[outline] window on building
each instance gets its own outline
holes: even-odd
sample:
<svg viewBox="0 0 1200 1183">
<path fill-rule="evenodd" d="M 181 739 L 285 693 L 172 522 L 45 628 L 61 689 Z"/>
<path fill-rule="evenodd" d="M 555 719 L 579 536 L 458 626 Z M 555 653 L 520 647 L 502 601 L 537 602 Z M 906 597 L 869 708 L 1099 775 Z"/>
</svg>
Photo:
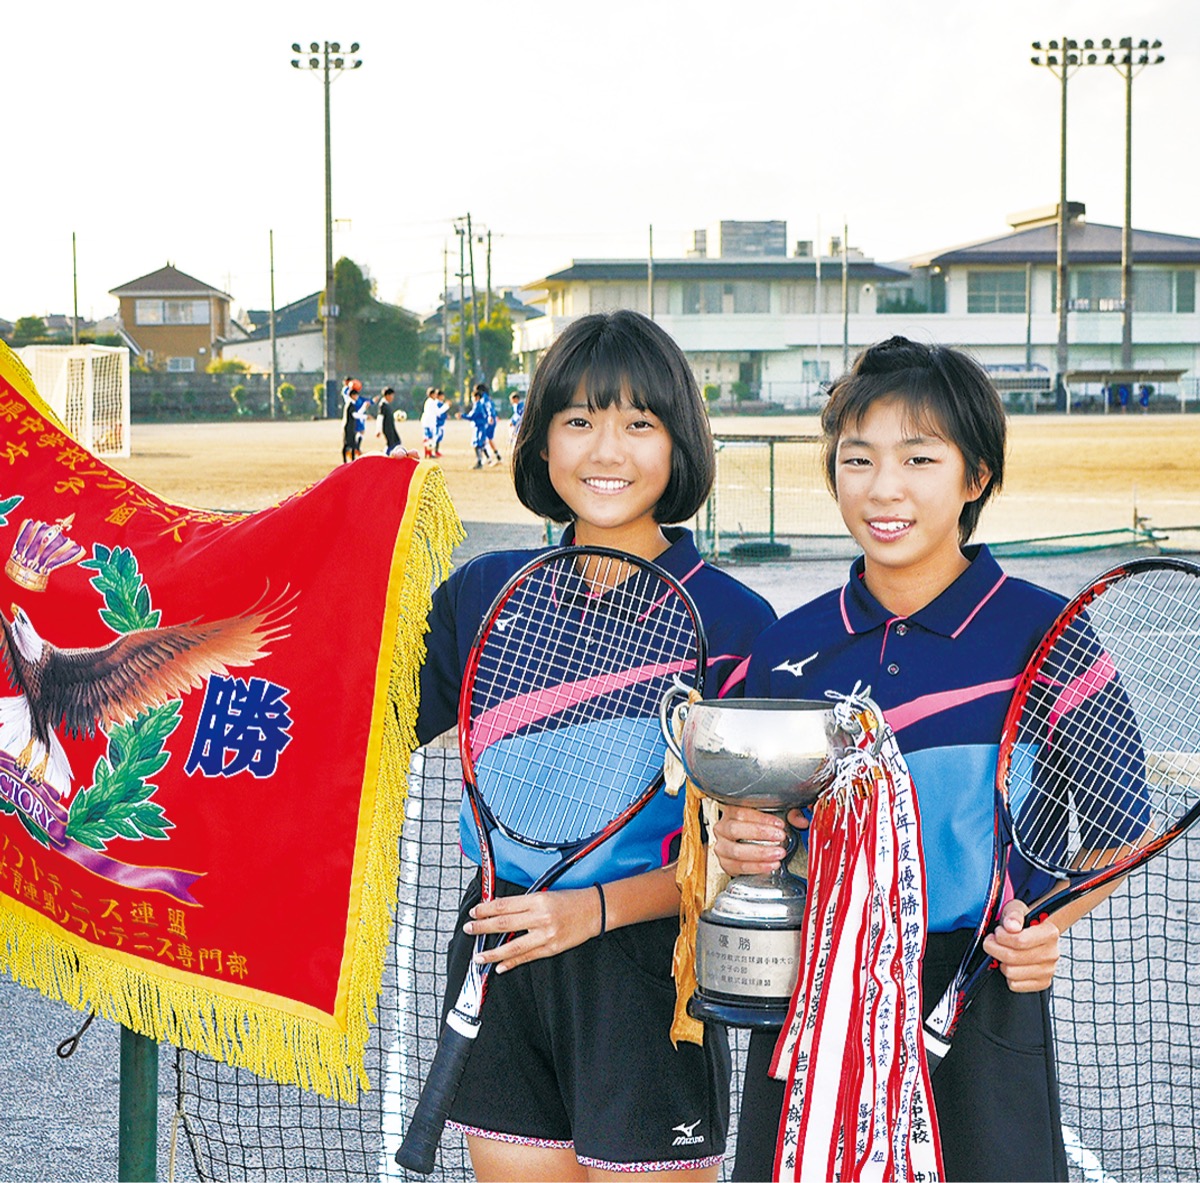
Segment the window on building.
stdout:
<svg viewBox="0 0 1200 1183">
<path fill-rule="evenodd" d="M 168 372 L 177 373 L 191 373 L 195 372 L 195 358 L 191 357 L 173 357 L 168 359 L 167 364 L 167 368 Z"/>
<path fill-rule="evenodd" d="M 1071 295 L 1069 310 L 1073 312 L 1119 312 L 1121 308 L 1121 277 L 1119 269 L 1076 268 L 1070 271 L 1069 279 Z"/>
<path fill-rule="evenodd" d="M 626 309 L 644 313 L 647 312 L 647 285 L 643 283 L 603 283 L 590 285 L 589 293 L 590 309 L 593 313 Z"/>
<path fill-rule="evenodd" d="M 1175 312 L 1180 313 L 1192 313 L 1196 312 L 1195 291 L 1195 271 L 1181 271 L 1175 272 Z"/>
<path fill-rule="evenodd" d="M 776 288 L 779 304 L 779 312 L 784 315 L 795 315 L 812 314 L 815 310 L 815 283 L 781 283 Z"/>
<path fill-rule="evenodd" d="M 1134 310 L 1138 312 L 1153 313 L 1172 313 L 1175 309 L 1175 273 L 1167 270 L 1147 270 L 1135 269 L 1133 275 Z"/>
<path fill-rule="evenodd" d="M 946 297 L 946 276 L 941 267 L 933 267 L 930 272 L 929 281 L 929 311 L 936 314 L 944 314 L 947 308 Z"/>
<path fill-rule="evenodd" d="M 967 271 L 968 314 L 1022 313 L 1026 312 L 1026 290 L 1025 275 L 1023 271 Z"/>
<path fill-rule="evenodd" d="M 135 303 L 135 322 L 139 325 L 208 325 L 210 321 L 210 305 L 208 300 L 182 300 L 138 299 Z"/>
<path fill-rule="evenodd" d="M 682 315 L 712 315 L 721 314 L 723 307 L 723 285 L 718 282 L 686 282 L 682 285 Z"/>
<path fill-rule="evenodd" d="M 733 283 L 733 313 L 738 314 L 765 314 L 769 312 L 769 284 L 765 282 L 747 281 L 738 281 Z"/>
</svg>

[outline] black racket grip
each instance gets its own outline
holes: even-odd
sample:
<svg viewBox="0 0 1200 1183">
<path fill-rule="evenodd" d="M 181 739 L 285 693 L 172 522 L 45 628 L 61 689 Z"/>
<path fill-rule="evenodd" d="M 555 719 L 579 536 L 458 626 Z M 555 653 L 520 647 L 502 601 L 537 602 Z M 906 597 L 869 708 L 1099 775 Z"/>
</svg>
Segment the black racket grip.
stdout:
<svg viewBox="0 0 1200 1183">
<path fill-rule="evenodd" d="M 443 1030 L 434 1059 L 405 1136 L 395 1156 L 395 1162 L 405 1169 L 426 1175 L 432 1172 L 439 1142 L 474 1043 L 473 1039 L 446 1025 Z"/>
</svg>

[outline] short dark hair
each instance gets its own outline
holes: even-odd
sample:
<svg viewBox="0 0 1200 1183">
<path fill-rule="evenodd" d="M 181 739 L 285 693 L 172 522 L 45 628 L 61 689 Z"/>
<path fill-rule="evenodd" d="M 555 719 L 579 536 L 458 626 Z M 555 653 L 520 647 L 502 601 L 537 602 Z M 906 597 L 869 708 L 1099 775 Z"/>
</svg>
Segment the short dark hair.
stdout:
<svg viewBox="0 0 1200 1183">
<path fill-rule="evenodd" d="M 386 397 L 389 395 L 394 395 L 395 393 L 394 388 L 389 386 L 384 388 L 381 394 L 381 397 Z"/>
<path fill-rule="evenodd" d="M 529 510 L 558 522 L 571 521 L 573 513 L 552 486 L 547 462 L 543 457 L 552 418 L 567 406 L 582 386 L 590 409 L 607 408 L 627 397 L 638 409 L 651 411 L 666 427 L 672 439 L 671 476 L 653 517 L 660 523 L 680 522 L 694 516 L 709 494 L 715 471 L 713 442 L 705 408 L 692 370 L 676 342 L 654 321 L 629 309 L 583 316 L 566 327 L 537 364 L 526 395 L 524 416 L 513 454 L 514 482 L 519 499 Z"/>
<path fill-rule="evenodd" d="M 821 416 L 826 480 L 836 496 L 836 455 L 838 440 L 846 429 L 860 422 L 874 403 L 894 399 L 918 422 L 926 422 L 962 452 L 968 484 L 980 484 L 986 466 L 990 476 L 979 497 L 965 504 L 959 517 L 959 544 L 965 544 L 973 535 L 984 505 L 1003 482 L 1006 435 L 1006 417 L 1000 397 L 984 369 L 963 351 L 940 345 L 925 345 L 897 335 L 871 346 L 859 354 L 849 372 L 835 382 Z"/>
</svg>

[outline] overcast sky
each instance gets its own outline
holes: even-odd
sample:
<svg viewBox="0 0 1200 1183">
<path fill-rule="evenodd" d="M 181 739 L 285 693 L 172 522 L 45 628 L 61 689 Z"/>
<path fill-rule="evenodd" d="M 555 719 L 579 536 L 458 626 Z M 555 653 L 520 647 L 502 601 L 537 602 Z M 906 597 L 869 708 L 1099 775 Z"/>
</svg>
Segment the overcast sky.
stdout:
<svg viewBox="0 0 1200 1183">
<path fill-rule="evenodd" d="M 367 269 L 382 298 L 425 312 L 438 303 L 445 246 L 457 257 L 452 220 L 470 211 L 476 227 L 492 229 L 494 285 L 520 285 L 582 258 L 643 256 L 651 223 L 657 257 L 681 257 L 694 229 L 725 219 L 787 219 L 789 240 L 827 238 L 848 222 L 850 243 L 882 261 L 1005 232 L 1007 214 L 1058 200 L 1059 86 L 1049 70 L 1030 65 L 1030 41 L 1063 36 L 1161 38 L 1166 61 L 1135 79 L 1133 222 L 1141 228 L 1200 236 L 1200 26 L 1194 0 L 829 0 L 601 0 L 369 4 L 208 0 L 200 6 L 126 0 L 116 4 L 7 5 L 2 21 L 6 138 L 0 317 L 71 311 L 71 233 L 78 234 L 79 313 L 95 318 L 116 310 L 108 290 L 170 262 L 233 295 L 235 307 L 265 307 L 269 300 L 268 232 L 274 230 L 276 303 L 280 306 L 322 287 L 324 268 L 323 127 L 320 76 L 290 67 L 292 41 L 357 40 L 364 65 L 332 86 L 334 249 Z M 1124 87 L 1112 68 L 1092 66 L 1072 78 L 1069 89 L 1069 197 L 1086 203 L 1088 220 L 1119 225 L 1123 217 Z"/>
</svg>

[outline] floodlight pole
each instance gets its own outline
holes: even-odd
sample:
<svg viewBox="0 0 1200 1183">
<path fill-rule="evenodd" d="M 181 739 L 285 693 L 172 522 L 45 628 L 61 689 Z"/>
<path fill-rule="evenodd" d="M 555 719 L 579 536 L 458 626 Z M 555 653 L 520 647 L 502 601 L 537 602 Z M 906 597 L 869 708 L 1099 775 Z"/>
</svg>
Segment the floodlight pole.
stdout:
<svg viewBox="0 0 1200 1183">
<path fill-rule="evenodd" d="M 1112 55 L 1106 61 L 1095 52 L 1096 46 L 1092 40 L 1084 40 L 1081 53 L 1078 41 L 1066 37 L 1047 42 L 1044 53 L 1041 41 L 1032 42 L 1032 47 L 1036 52 L 1031 61 L 1033 65 L 1046 67 L 1060 80 L 1060 184 L 1058 210 L 1057 266 L 1057 308 L 1058 330 L 1056 357 L 1056 391 L 1061 384 L 1066 400 L 1066 411 L 1070 412 L 1070 400 L 1065 388 L 1065 376 L 1069 368 L 1068 313 L 1070 303 L 1069 284 L 1068 214 L 1067 201 L 1067 85 L 1070 74 L 1079 67 L 1112 64 Z M 1110 43 L 1105 41 L 1102 48 L 1107 49 Z"/>
<path fill-rule="evenodd" d="M 350 63 L 342 56 L 340 42 L 314 42 L 309 43 L 309 60 L 291 59 L 293 68 L 322 72 L 324 96 L 325 233 L 325 283 L 322 312 L 323 338 L 323 361 L 326 415 L 335 416 L 341 412 L 337 404 L 337 378 L 335 324 L 337 312 L 333 256 L 333 227 L 331 187 L 331 120 L 330 85 L 346 69 L 359 69 L 363 63 L 359 58 Z M 353 42 L 348 50 L 351 55 L 359 51 L 359 43 Z M 292 50 L 296 54 L 304 53 L 299 43 L 293 43 Z"/>
<path fill-rule="evenodd" d="M 1147 66 L 1160 64 L 1165 60 L 1162 54 L 1151 55 L 1151 51 L 1161 48 L 1161 40 L 1150 41 L 1143 39 L 1135 43 L 1130 36 L 1118 40 L 1119 53 L 1109 52 L 1106 56 L 1106 64 L 1112 65 L 1123 78 L 1125 87 L 1125 167 L 1124 218 L 1122 230 L 1122 276 L 1121 280 L 1122 324 L 1121 367 L 1126 371 L 1133 368 L 1133 343 L 1132 328 L 1134 297 L 1132 262 L 1132 228 L 1131 207 L 1132 185 L 1132 84 L 1134 76 Z M 1101 44 L 1104 50 L 1112 49 L 1112 41 L 1106 38 Z"/>
</svg>

